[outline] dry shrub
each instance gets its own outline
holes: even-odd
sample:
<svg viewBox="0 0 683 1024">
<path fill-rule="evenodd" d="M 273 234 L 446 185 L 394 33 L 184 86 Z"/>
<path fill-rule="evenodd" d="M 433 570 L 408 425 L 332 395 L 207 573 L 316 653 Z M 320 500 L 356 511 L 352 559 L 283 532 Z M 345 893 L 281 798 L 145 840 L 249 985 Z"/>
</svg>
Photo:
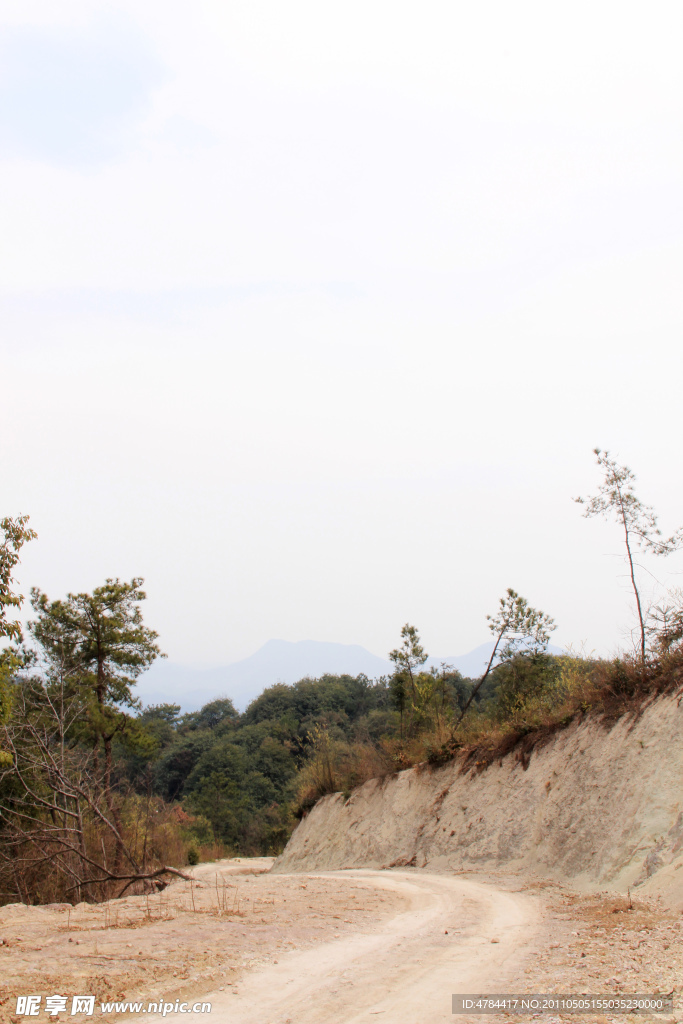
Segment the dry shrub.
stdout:
<svg viewBox="0 0 683 1024">
<path fill-rule="evenodd" d="M 448 741 L 427 756 L 431 765 L 443 764 L 460 756 L 463 770 L 482 769 L 514 751 L 525 768 L 532 750 L 545 743 L 558 731 L 590 713 L 607 729 L 625 715 L 638 716 L 651 700 L 658 696 L 683 690 L 683 652 L 676 652 L 644 664 L 638 659 L 624 656 L 610 660 L 583 658 L 570 654 L 555 659 L 557 671 L 540 693 L 518 702 L 506 718 L 501 719 L 494 706 L 472 714 Z"/>
<path fill-rule="evenodd" d="M 299 818 L 304 814 L 323 796 L 330 793 L 341 792 L 348 796 L 353 789 L 372 778 L 379 777 L 395 769 L 388 753 L 368 742 L 351 743 L 332 737 L 326 728 L 317 725 L 310 735 L 312 753 L 300 773 L 297 795 L 298 805 L 295 812 Z"/>
<path fill-rule="evenodd" d="M 202 844 L 198 846 L 199 863 L 204 863 L 213 862 L 227 857 L 232 856 L 233 851 L 227 848 L 225 844 L 216 841 L 206 844 Z"/>
<path fill-rule="evenodd" d="M 64 853 L 58 843 L 40 842 L 6 843 L 0 838 L 0 904 L 19 901 L 29 904 L 78 902 L 81 898 L 93 903 L 117 897 L 123 887 L 120 881 L 87 882 L 75 890 L 68 872 L 54 870 L 57 857 L 64 861 Z M 143 871 L 151 873 L 165 865 L 184 866 L 187 862 L 187 851 L 193 840 L 187 826 L 194 821 L 178 807 L 167 804 L 159 797 L 147 797 L 132 793 L 117 799 L 123 842 Z M 115 864 L 116 848 L 111 832 L 100 825 L 96 819 L 90 818 L 84 824 L 84 840 L 87 852 L 107 864 Z M 139 881 L 129 886 L 125 894 L 139 894 L 153 889 L 153 882 Z"/>
<path fill-rule="evenodd" d="M 191 865 L 196 854 L 197 859 L 194 863 L 204 863 L 224 858 L 232 855 L 232 851 L 222 842 L 215 839 L 213 827 L 203 815 L 189 813 L 179 804 L 170 806 L 170 816 L 175 826 L 167 835 L 170 844 L 166 849 L 166 860 L 162 859 L 160 847 L 154 851 L 163 863 Z"/>
<path fill-rule="evenodd" d="M 385 738 L 374 744 L 370 741 L 352 743 L 333 738 L 326 729 L 319 727 L 311 734 L 312 748 L 311 757 L 300 774 L 297 815 L 301 817 L 326 793 L 341 792 L 349 796 L 352 789 L 366 781 L 415 766 L 439 766 L 459 758 L 463 771 L 482 770 L 495 761 L 514 753 L 523 767 L 527 767 L 532 750 L 545 743 L 559 730 L 590 713 L 607 728 L 625 714 L 637 716 L 654 697 L 667 693 L 683 692 L 683 651 L 678 650 L 643 665 L 638 659 L 625 656 L 611 660 L 588 658 L 571 653 L 550 659 L 543 684 L 528 695 L 521 693 L 504 705 L 494 699 L 480 707 L 473 706 L 457 729 L 453 729 L 447 718 L 442 717 L 414 736 Z"/>
</svg>

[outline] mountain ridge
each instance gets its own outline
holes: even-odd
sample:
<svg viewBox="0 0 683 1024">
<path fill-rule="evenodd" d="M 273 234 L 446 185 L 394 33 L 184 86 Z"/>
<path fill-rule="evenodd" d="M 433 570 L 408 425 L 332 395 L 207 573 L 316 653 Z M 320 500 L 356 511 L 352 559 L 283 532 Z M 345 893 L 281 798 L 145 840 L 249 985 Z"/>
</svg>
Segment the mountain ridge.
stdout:
<svg viewBox="0 0 683 1024">
<path fill-rule="evenodd" d="M 366 674 L 370 679 L 390 674 L 395 666 L 387 659 L 376 655 L 359 645 L 310 640 L 294 641 L 271 639 L 249 657 L 221 666 L 199 669 L 167 661 L 157 661 L 141 678 L 135 690 L 145 705 L 163 703 L 178 703 L 184 712 L 197 710 L 204 704 L 217 697 L 228 696 L 241 711 L 266 688 L 279 682 L 289 684 L 306 677 L 315 678 L 325 674 Z M 494 645 L 490 641 L 463 655 L 440 658 L 430 656 L 425 664 L 427 668 L 448 665 L 458 669 L 464 676 L 475 677 L 482 675 Z M 560 653 L 559 649 L 551 648 L 551 653 Z"/>
</svg>

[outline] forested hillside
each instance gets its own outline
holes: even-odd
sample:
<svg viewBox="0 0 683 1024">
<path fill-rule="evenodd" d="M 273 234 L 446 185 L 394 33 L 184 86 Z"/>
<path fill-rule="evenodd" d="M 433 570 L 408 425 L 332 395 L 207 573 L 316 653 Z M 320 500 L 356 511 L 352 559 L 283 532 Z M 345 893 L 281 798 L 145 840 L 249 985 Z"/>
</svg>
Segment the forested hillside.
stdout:
<svg viewBox="0 0 683 1024">
<path fill-rule="evenodd" d="M 180 716 L 178 705 L 157 705 L 142 712 L 137 721 L 156 739 L 155 759 L 147 761 L 133 754 L 126 762 L 129 781 L 145 778 L 155 794 L 170 802 L 181 802 L 187 832 L 198 845 L 219 842 L 240 853 L 279 853 L 298 815 L 331 788 L 348 788 L 368 777 L 368 773 L 387 771 L 402 765 L 400 718 L 390 680 L 369 681 L 365 676 L 325 676 L 316 680 L 304 679 L 291 686 L 280 684 L 268 688 L 239 716 L 228 698 L 217 699 L 195 713 Z M 439 678 L 445 711 L 450 711 L 469 687 L 457 674 L 449 673 Z"/>
<path fill-rule="evenodd" d="M 95 900 L 125 891 L 163 884 L 169 872 L 204 859 L 231 854 L 280 854 L 297 822 L 325 793 L 340 792 L 347 797 L 356 785 L 424 761 L 439 766 L 461 752 L 481 767 L 519 745 L 531 744 L 589 711 L 615 714 L 648 696 L 680 685 L 680 657 L 674 653 L 645 669 L 627 661 L 605 662 L 532 653 L 514 655 L 491 669 L 483 684 L 449 671 L 422 673 L 414 666 L 401 667 L 390 677 L 372 681 L 363 676 L 329 676 L 269 687 L 239 716 L 228 696 L 217 698 L 197 712 L 181 715 L 177 704 L 135 707 L 132 687 L 98 703 L 96 672 L 71 679 L 50 674 L 36 656 L 24 651 L 24 662 L 11 676 L 11 709 L 0 740 L 10 762 L 0 773 L 0 900 L 38 902 Z M 413 652 L 420 643 L 414 629 L 410 637 Z"/>
<path fill-rule="evenodd" d="M 162 653 L 156 632 L 143 622 L 143 579 L 109 579 L 92 591 L 54 600 L 35 587 L 30 594 L 33 616 L 24 630 L 10 615 L 24 600 L 14 589 L 12 573 L 23 545 L 35 537 L 24 516 L 1 521 L 4 539 L 0 549 L 0 636 L 6 643 L 0 650 L 0 901 L 9 902 L 91 901 L 163 884 L 186 864 L 221 853 L 266 854 L 281 852 L 296 820 L 322 794 L 338 788 L 346 790 L 365 779 L 409 764 L 428 733 L 442 741 L 472 688 L 456 672 L 419 672 L 426 659 L 414 627 L 404 627 L 404 646 L 391 654 L 397 669 L 391 677 L 370 682 L 365 676 L 328 676 L 268 688 L 239 716 L 229 696 L 219 696 L 197 712 L 181 715 L 179 705 L 164 704 L 143 708 L 136 694 L 137 680 Z"/>
<path fill-rule="evenodd" d="M 180 865 L 223 854 L 278 854 L 283 848 L 298 818 L 325 792 L 348 789 L 374 774 L 385 774 L 410 763 L 406 737 L 401 739 L 401 711 L 396 706 L 396 680 L 369 681 L 365 676 L 328 676 L 267 688 L 240 716 L 227 696 L 215 699 L 196 712 L 180 716 L 178 705 L 166 704 L 136 710 L 131 690 L 127 709 L 110 697 L 97 704 L 97 673 L 87 674 L 77 682 L 41 673 L 38 660 L 27 652 L 11 679 L 12 709 L 2 734 L 7 763 L 0 776 L 0 900 L 29 902 L 76 898 L 98 899 L 110 892 L 159 882 L 167 865 Z M 454 708 L 461 706 L 471 686 L 455 673 L 432 674 L 435 717 L 451 718 Z"/>
<path fill-rule="evenodd" d="M 468 680 L 446 665 L 425 671 L 428 658 L 416 626 L 404 624 L 398 646 L 387 654 L 394 671 L 378 680 L 335 674 L 267 687 L 240 715 L 228 695 L 219 695 L 196 712 L 181 714 L 179 704 L 165 703 L 144 708 L 135 692 L 139 678 L 162 654 L 157 633 L 143 622 L 143 579 L 109 579 L 92 591 L 54 600 L 35 587 L 31 592 L 32 617 L 25 629 L 10 615 L 23 604 L 12 577 L 22 546 L 36 537 L 23 515 L 0 523 L 0 902 L 94 901 L 163 885 L 186 864 L 229 853 L 251 855 L 280 853 L 297 821 L 326 793 L 348 794 L 361 783 L 421 763 L 438 766 L 458 757 L 464 768 L 483 769 L 515 748 L 523 761 L 533 747 L 584 715 L 600 715 L 608 721 L 640 708 L 655 695 L 679 690 L 683 682 L 683 595 L 674 589 L 647 608 L 639 586 L 634 546 L 661 558 L 683 547 L 683 529 L 663 538 L 652 509 L 635 497 L 632 472 L 596 448 L 604 479 L 593 497 L 578 500 L 588 517 L 614 518 L 622 531 L 637 615 L 633 652 L 611 660 L 548 654 L 554 620 L 509 587 L 486 620 L 494 643 L 482 677 Z"/>
</svg>

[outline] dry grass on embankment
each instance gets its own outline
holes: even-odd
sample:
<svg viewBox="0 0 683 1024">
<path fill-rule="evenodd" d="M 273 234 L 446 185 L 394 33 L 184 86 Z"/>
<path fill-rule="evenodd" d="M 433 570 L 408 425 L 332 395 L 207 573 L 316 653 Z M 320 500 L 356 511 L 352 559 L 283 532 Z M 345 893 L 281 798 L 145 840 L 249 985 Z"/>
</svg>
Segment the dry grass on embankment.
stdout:
<svg viewBox="0 0 683 1024">
<path fill-rule="evenodd" d="M 626 717 L 635 720 L 654 698 L 683 690 L 683 650 L 644 665 L 633 659 L 596 660 L 567 655 L 553 659 L 554 671 L 541 693 L 520 701 L 503 715 L 499 707 L 489 705 L 482 711 L 473 706 L 456 730 L 443 718 L 413 736 L 383 740 L 374 744 L 368 740 L 352 743 L 335 741 L 321 731 L 313 754 L 300 776 L 296 817 L 305 817 L 321 797 L 340 792 L 346 797 L 367 781 L 394 777 L 400 771 L 415 767 L 421 771 L 443 766 L 457 760 L 461 773 L 478 772 L 511 754 L 526 769 L 532 752 L 546 744 L 559 732 L 589 717 L 608 729 L 618 720 Z"/>
<path fill-rule="evenodd" d="M 458 757 L 462 771 L 481 770 L 512 753 L 526 769 L 531 753 L 551 740 L 553 736 L 570 725 L 589 716 L 607 729 L 624 716 L 636 720 L 653 699 L 668 694 L 683 692 L 683 651 L 653 662 L 643 665 L 634 659 L 588 660 L 566 655 L 558 659 L 560 669 L 557 679 L 540 695 L 521 704 L 507 719 L 502 721 L 493 713 L 474 714 L 440 746 L 426 750 L 422 762 L 432 766 L 442 765 Z"/>
</svg>

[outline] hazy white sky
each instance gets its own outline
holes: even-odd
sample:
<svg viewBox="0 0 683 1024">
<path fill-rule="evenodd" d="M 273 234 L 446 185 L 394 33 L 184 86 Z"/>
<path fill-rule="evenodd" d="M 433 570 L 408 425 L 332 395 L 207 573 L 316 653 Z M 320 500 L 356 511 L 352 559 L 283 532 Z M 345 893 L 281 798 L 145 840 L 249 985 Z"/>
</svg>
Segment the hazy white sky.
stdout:
<svg viewBox="0 0 683 1024">
<path fill-rule="evenodd" d="M 430 654 L 459 654 L 487 639 L 485 617 L 511 585 L 559 622 L 554 640 L 606 653 L 620 645 L 632 622 L 617 528 L 585 521 L 570 499 L 598 483 L 590 449 L 609 447 L 637 472 L 642 497 L 656 506 L 665 530 L 683 522 L 683 479 L 680 472 L 683 275 L 683 9 L 680 4 L 449 2 L 194 0 L 88 2 L 4 0 L 0 13 L 0 114 L 1 514 L 29 513 L 40 538 L 25 549 L 20 580 L 54 595 L 93 587 L 109 576 L 144 575 L 149 597 L 146 615 L 172 660 L 212 664 L 246 656 L 270 637 L 356 642 L 385 655 L 406 619 L 419 626 Z M 669 585 L 681 582 L 683 555 L 650 567 Z"/>
</svg>

